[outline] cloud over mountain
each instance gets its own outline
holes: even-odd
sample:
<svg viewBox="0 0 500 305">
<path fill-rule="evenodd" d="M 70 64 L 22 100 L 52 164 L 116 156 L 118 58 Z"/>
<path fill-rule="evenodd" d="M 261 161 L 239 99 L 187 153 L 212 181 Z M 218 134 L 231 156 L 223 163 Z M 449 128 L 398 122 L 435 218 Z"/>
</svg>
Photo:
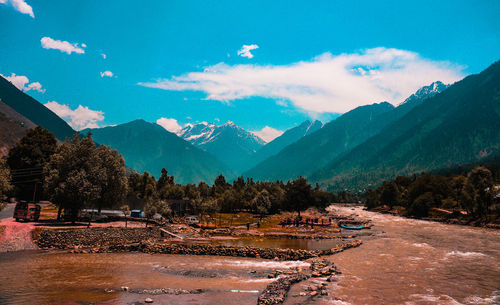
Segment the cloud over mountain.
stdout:
<svg viewBox="0 0 500 305">
<path fill-rule="evenodd" d="M 183 126 L 180 125 L 177 120 L 172 118 L 168 118 L 162 117 L 156 121 L 156 123 L 164 128 L 168 131 L 172 132 L 173 133 L 177 133 L 181 131 L 183 127 Z"/>
<path fill-rule="evenodd" d="M 265 141 L 267 143 L 273 140 L 283 134 L 283 131 L 267 126 L 266 126 L 260 130 L 251 132 L 254 134 Z"/>
<path fill-rule="evenodd" d="M 207 67 L 201 72 L 192 72 L 153 82 L 138 83 L 139 85 L 173 91 L 201 91 L 207 94 L 206 99 L 225 102 L 252 97 L 262 97 L 289 101 L 302 110 L 312 113 L 334 112 L 343 113 L 358 106 L 383 101 L 397 104 L 420 87 L 438 79 L 446 83 L 452 83 L 462 78 L 462 67 L 446 62 L 429 60 L 412 51 L 378 47 L 354 53 L 345 53 L 337 55 L 325 53 L 310 60 L 284 65 L 230 65 L 222 63 Z"/>
<path fill-rule="evenodd" d="M 19 75 L 14 74 L 16 73 L 12 73 L 11 76 L 5 76 L 1 74 L 0 75 L 6 79 L 14 85 L 18 89 L 26 92 L 27 91 L 34 90 L 44 94 L 45 90 L 39 82 L 35 82 L 29 83 L 29 80 L 27 76 Z"/>
<path fill-rule="evenodd" d="M 72 109 L 67 105 L 59 103 L 55 101 L 45 103 L 44 105 L 60 117 L 64 119 L 72 127 L 76 130 L 80 130 L 88 128 L 97 128 L 99 127 L 98 123 L 104 120 L 104 112 L 100 111 L 92 110 L 85 106 L 79 105 L 76 109 Z"/>
</svg>

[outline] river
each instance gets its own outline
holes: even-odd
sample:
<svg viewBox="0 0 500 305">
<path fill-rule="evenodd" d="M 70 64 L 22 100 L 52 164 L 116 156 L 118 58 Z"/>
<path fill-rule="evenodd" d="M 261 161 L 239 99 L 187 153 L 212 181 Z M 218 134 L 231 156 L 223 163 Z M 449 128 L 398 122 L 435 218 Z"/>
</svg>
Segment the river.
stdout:
<svg viewBox="0 0 500 305">
<path fill-rule="evenodd" d="M 343 274 L 338 282 L 331 289 L 339 304 L 413 304 L 500 304 L 500 231 L 496 230 L 438 223 L 411 219 L 365 211 L 360 208 L 344 208 L 332 208 L 342 215 L 354 214 L 361 218 L 370 219 L 374 225 L 372 229 L 374 236 L 364 237 L 365 241 L 361 247 L 339 253 L 332 258 Z"/>
<path fill-rule="evenodd" d="M 0 252 L 0 304 L 86 304 L 90 303 L 113 304 L 133 304 L 151 296 L 157 304 L 256 304 L 259 293 L 273 280 L 266 277 L 272 270 L 296 267 L 308 268 L 308 264 L 304 262 L 278 262 L 258 259 L 223 257 L 167 255 L 152 255 L 140 253 L 82 254 L 35 251 Z M 315 298 L 288 298 L 287 304 L 500 304 L 500 231 L 489 229 L 467 227 L 415 220 L 364 211 L 360 208 L 334 207 L 336 213 L 371 219 L 373 227 L 359 237 L 365 242 L 360 247 L 348 250 L 330 257 L 342 273 L 337 282 L 328 284 L 329 295 Z M 133 290 L 160 288 L 203 289 L 201 294 L 160 295 L 142 294 L 120 291 L 124 285 Z M 303 291 L 307 281 L 293 286 L 290 295 Z M 322 248 L 321 241 L 304 243 L 305 247 Z M 300 247 L 300 243 L 293 242 L 293 247 Z M 266 241 L 265 245 L 272 245 L 272 241 Z"/>
</svg>

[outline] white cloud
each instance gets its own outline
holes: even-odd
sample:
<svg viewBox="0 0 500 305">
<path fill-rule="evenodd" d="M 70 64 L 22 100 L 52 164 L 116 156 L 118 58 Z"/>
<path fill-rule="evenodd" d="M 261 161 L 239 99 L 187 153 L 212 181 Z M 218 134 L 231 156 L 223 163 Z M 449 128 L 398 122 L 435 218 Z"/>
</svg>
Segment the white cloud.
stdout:
<svg viewBox="0 0 500 305">
<path fill-rule="evenodd" d="M 103 71 L 105 72 L 100 72 L 100 74 L 102 78 L 105 77 L 113 77 L 114 74 L 110 71 Z"/>
<path fill-rule="evenodd" d="M 172 132 L 173 133 L 178 133 L 180 130 L 181 132 L 182 127 L 178 122 L 177 120 L 172 118 L 168 118 L 162 117 L 156 121 L 156 123 L 164 128 L 168 131 Z"/>
<path fill-rule="evenodd" d="M 255 56 L 249 51 L 260 48 L 259 47 L 259 46 L 255 44 L 250 44 L 252 45 L 243 45 L 241 49 L 239 50 L 238 50 L 237 54 L 240 56 L 249 58 L 253 58 Z"/>
<path fill-rule="evenodd" d="M 100 127 L 99 122 L 104 120 L 104 112 L 100 111 L 91 110 L 86 106 L 79 105 L 76 109 L 72 110 L 68 105 L 60 104 L 55 101 L 51 101 L 53 102 L 48 102 L 44 105 L 49 109 L 68 122 L 70 126 L 77 130 L 81 130 L 87 128 L 96 128 Z"/>
<path fill-rule="evenodd" d="M 32 7 L 29 5 L 23 0 L 0 0 L 0 4 L 5 4 L 10 3 L 13 7 L 16 10 L 21 13 L 29 15 L 33 18 L 35 17 L 33 11 Z"/>
<path fill-rule="evenodd" d="M 49 37 L 43 37 L 41 40 L 41 44 L 43 48 L 48 49 L 54 49 L 59 50 L 68 54 L 70 54 L 74 52 L 78 54 L 84 54 L 85 50 L 79 47 L 78 43 L 71 43 L 66 41 L 56 40 L 53 39 Z M 80 45 L 84 48 L 85 47 L 86 47 L 85 43 Z"/>
<path fill-rule="evenodd" d="M 329 112 L 343 113 L 361 105 L 384 101 L 397 104 L 421 87 L 437 80 L 449 84 L 463 78 L 462 67 L 445 62 L 434 61 L 420 57 L 417 53 L 404 50 L 383 48 L 365 49 L 358 53 L 334 55 L 326 53 L 312 59 L 287 65 L 229 65 L 222 63 L 205 68 L 202 72 L 191 72 L 182 75 L 147 83 L 139 83 L 139 85 L 173 91 L 189 90 L 206 92 L 208 100 L 216 100 L 225 102 L 257 96 L 279 100 L 288 101 L 311 114 Z"/>
<path fill-rule="evenodd" d="M 42 93 L 45 93 L 45 89 L 42 89 L 42 85 L 38 82 L 35 82 L 31 83 L 27 86 L 26 91 L 33 90 L 35 90 Z"/>
<path fill-rule="evenodd" d="M 107 57 L 107 55 L 103 53 L 99 54 L 104 58 L 102 59 L 106 59 Z"/>
<path fill-rule="evenodd" d="M 264 127 L 264 128 L 258 131 L 253 131 L 252 133 L 264 140 L 266 142 L 270 142 L 283 134 L 283 131 L 275 129 L 271 127 L 267 126 Z"/>
<path fill-rule="evenodd" d="M 0 75 L 6 79 L 14 85 L 18 89 L 26 92 L 27 91 L 34 90 L 44 94 L 45 90 L 46 89 L 43 89 L 41 84 L 38 82 L 29 83 L 29 81 L 28 77 L 20 75 L 16 75 L 15 73 L 12 73 L 11 76 L 5 76 L 1 74 Z"/>
</svg>

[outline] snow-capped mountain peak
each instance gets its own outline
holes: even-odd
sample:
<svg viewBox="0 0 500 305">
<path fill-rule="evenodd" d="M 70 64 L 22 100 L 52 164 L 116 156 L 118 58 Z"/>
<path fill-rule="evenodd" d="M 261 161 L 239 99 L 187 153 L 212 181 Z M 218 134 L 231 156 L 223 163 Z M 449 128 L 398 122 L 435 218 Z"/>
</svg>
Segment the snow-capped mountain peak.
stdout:
<svg viewBox="0 0 500 305">
<path fill-rule="evenodd" d="M 440 93 L 446 89 L 450 86 L 449 84 L 445 84 L 440 81 L 436 81 L 427 86 L 425 86 L 419 89 L 413 94 L 403 101 L 400 105 L 410 103 L 416 100 L 420 100 L 424 99 L 429 98 L 439 93 Z"/>
<path fill-rule="evenodd" d="M 186 125 L 177 135 L 185 140 L 217 157 L 222 161 L 232 168 L 236 169 L 240 169 L 244 166 L 246 158 L 266 144 L 262 139 L 250 132 L 236 125 L 231 120 L 222 125 L 217 125 L 210 123 L 204 122 Z"/>
</svg>

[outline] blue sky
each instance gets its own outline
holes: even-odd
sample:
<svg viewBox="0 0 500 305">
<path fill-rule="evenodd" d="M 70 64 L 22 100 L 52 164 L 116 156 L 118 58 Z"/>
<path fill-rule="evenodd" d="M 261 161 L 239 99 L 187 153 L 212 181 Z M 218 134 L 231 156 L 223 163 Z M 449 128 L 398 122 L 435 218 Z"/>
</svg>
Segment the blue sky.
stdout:
<svg viewBox="0 0 500 305">
<path fill-rule="evenodd" d="M 172 130 L 190 122 L 204 121 L 220 123 L 230 120 L 249 130 L 256 131 L 268 126 L 278 130 L 285 130 L 307 119 L 319 119 L 326 121 L 357 106 L 387 100 L 396 105 L 413 91 L 435 80 L 453 82 L 468 74 L 480 72 L 500 57 L 500 1 L 187 1 L 138 1 L 0 0 L 0 72 L 42 103 L 47 105 L 77 128 L 118 124 L 140 118 L 154 122 L 164 117 Z"/>
</svg>

